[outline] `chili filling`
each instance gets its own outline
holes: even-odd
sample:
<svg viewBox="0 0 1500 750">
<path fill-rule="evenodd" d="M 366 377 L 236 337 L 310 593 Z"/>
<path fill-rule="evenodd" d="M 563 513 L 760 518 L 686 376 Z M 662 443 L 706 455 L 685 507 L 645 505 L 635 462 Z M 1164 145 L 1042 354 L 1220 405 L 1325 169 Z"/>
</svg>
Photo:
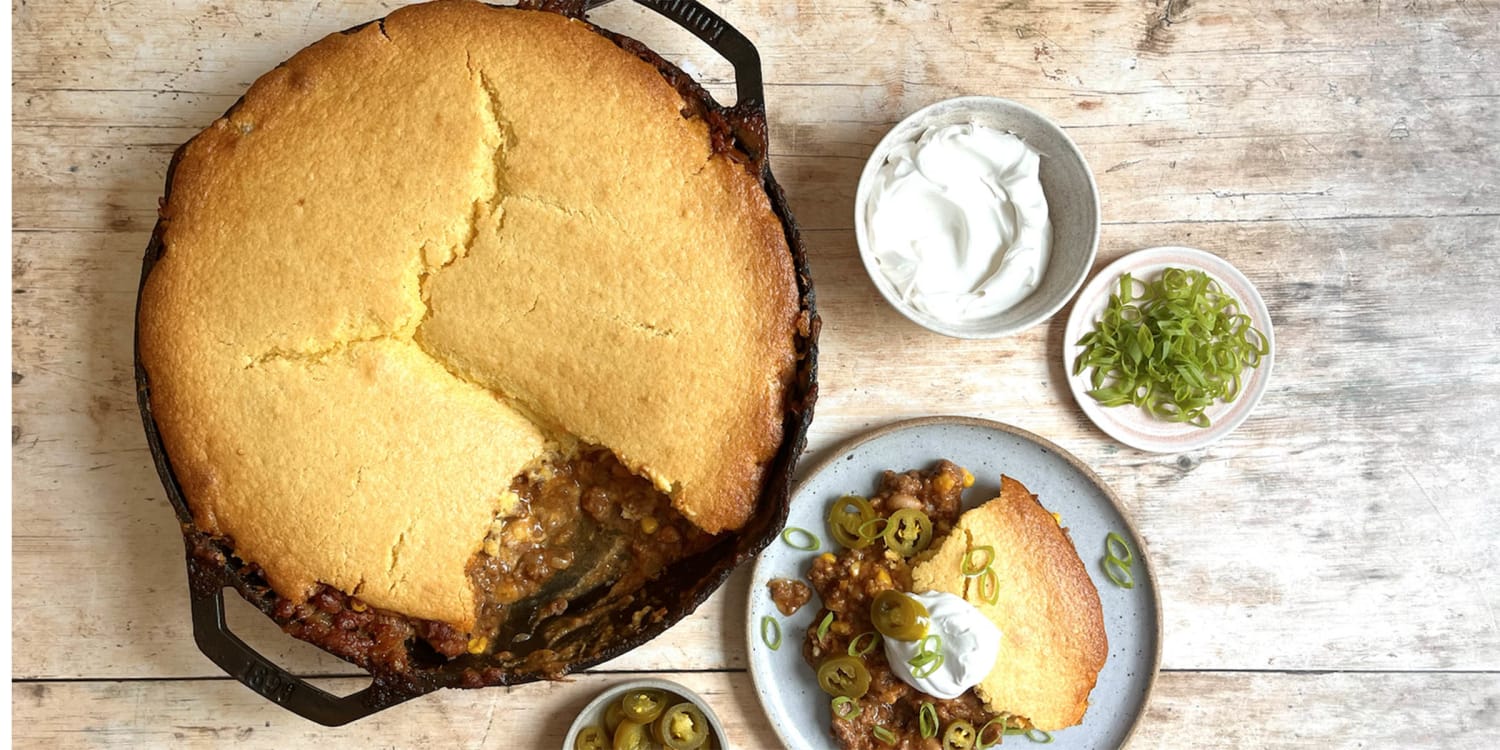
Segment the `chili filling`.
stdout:
<svg viewBox="0 0 1500 750">
<path fill-rule="evenodd" d="M 806 634 L 803 649 L 804 660 L 815 670 L 831 659 L 847 655 L 853 638 L 876 629 L 870 618 L 872 601 L 884 590 L 911 590 L 911 565 L 917 558 L 908 559 L 889 548 L 883 539 L 878 538 L 856 550 L 845 546 L 816 558 L 807 576 L 824 605 Z M 887 750 L 893 746 L 875 738 L 875 728 L 882 727 L 895 736 L 894 748 L 930 747 L 933 741 L 921 738 L 919 716 L 923 702 L 933 703 L 940 728 L 962 721 L 978 728 L 995 717 L 971 690 L 949 701 L 922 693 L 895 676 L 882 648 L 875 648 L 860 656 L 869 675 L 869 688 L 855 700 L 859 707 L 832 718 L 832 735 L 844 750 Z M 972 480 L 965 470 L 945 459 L 926 471 L 884 472 L 877 493 L 867 500 L 877 517 L 887 518 L 901 509 L 922 510 L 931 521 L 933 545 L 949 534 L 962 512 L 961 493 Z M 817 625 L 830 611 L 835 618 L 821 636 Z"/>
</svg>

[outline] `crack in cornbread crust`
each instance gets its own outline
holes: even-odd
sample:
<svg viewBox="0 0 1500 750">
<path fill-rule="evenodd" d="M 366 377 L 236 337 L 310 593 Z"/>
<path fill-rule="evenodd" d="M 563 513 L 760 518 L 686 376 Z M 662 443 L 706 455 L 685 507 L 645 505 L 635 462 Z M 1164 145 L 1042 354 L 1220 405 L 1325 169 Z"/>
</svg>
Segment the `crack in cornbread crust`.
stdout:
<svg viewBox="0 0 1500 750">
<path fill-rule="evenodd" d="M 505 167 L 508 124 L 495 104 L 508 72 L 473 50 L 573 45 L 560 54 L 612 55 L 630 84 L 647 71 L 677 111 L 682 103 L 653 69 L 579 25 L 549 14 L 497 11 L 461 2 L 398 10 L 385 23 L 323 40 L 257 82 L 239 106 L 186 147 L 163 216 L 165 254 L 147 281 L 142 300 L 141 347 L 162 437 L 200 528 L 234 539 L 237 555 L 260 564 L 279 594 L 300 600 L 321 580 L 376 606 L 467 627 L 472 624 L 475 599 L 464 565 L 478 549 L 512 478 L 551 449 L 523 392 L 513 398 L 489 378 L 476 387 L 465 369 L 426 353 L 412 337 L 438 317 L 424 299 L 481 237 L 495 235 L 507 221 L 504 188 L 516 181 Z M 332 111 L 355 137 L 330 139 L 328 130 L 297 132 L 297 122 Z M 784 273 L 771 271 L 772 281 L 784 281 L 788 322 L 797 307 L 788 262 Z M 353 101 L 345 95 L 359 78 L 381 90 Z M 421 102 L 473 101 L 473 109 L 408 107 Z M 763 246 L 787 256 L 778 221 L 764 210 L 778 241 Z M 546 202 L 567 205 L 540 191 L 511 203 Z M 693 169 L 714 163 L 704 138 Z M 750 462 L 767 459 L 779 440 L 779 421 L 763 454 Z M 759 481 L 742 498 L 747 517 Z M 580 216 L 605 216 L 610 209 L 589 207 Z M 769 305 L 780 305 L 782 290 L 772 288 Z M 624 190 L 635 176 L 623 175 L 614 187 Z M 792 335 L 786 331 L 788 372 Z M 381 127 L 400 122 L 396 135 Z"/>
</svg>

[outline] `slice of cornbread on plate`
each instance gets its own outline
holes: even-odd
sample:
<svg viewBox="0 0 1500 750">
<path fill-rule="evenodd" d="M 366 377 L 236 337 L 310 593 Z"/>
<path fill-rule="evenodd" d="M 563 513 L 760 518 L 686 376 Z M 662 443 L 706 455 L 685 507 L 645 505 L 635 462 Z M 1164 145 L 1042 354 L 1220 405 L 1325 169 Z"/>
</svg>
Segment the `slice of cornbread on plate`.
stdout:
<svg viewBox="0 0 1500 750">
<path fill-rule="evenodd" d="M 1088 706 L 1088 697 L 1107 658 L 1108 648 L 1099 596 L 1067 533 L 1020 481 L 1002 476 L 1000 496 L 965 513 L 936 551 L 913 569 L 913 591 L 943 591 L 961 596 L 978 608 L 1002 631 L 1002 649 L 990 674 L 974 689 L 991 710 L 1026 718 L 1035 729 L 1056 730 L 1080 723 Z M 994 550 L 990 566 L 998 577 L 998 596 L 992 604 L 980 596 L 980 577 L 963 575 L 963 560 L 970 550 L 987 546 Z M 970 561 L 982 564 L 986 556 L 978 551 Z"/>
</svg>

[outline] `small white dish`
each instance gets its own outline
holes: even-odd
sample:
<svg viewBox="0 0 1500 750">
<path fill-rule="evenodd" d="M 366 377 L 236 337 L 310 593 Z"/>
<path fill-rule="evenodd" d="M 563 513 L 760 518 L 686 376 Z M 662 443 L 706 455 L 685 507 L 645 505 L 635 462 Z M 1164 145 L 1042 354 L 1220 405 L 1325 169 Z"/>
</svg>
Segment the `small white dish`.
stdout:
<svg viewBox="0 0 1500 750">
<path fill-rule="evenodd" d="M 1056 314 L 1082 285 L 1095 260 L 1100 229 L 1100 200 L 1094 177 L 1081 152 L 1060 127 L 1036 111 L 1014 101 L 989 96 L 967 96 L 940 101 L 914 112 L 891 129 L 875 147 L 859 179 L 854 205 L 857 246 L 871 280 L 890 305 L 913 322 L 936 333 L 959 338 L 1000 338 L 1024 331 Z M 1048 206 L 1053 236 L 1050 257 L 1038 287 L 1013 307 L 984 319 L 960 322 L 945 321 L 909 306 L 881 271 L 870 249 L 863 215 L 876 174 L 896 144 L 913 140 L 930 127 L 972 123 L 1018 136 L 1041 155 L 1039 176 Z"/>
<path fill-rule="evenodd" d="M 1238 269 L 1220 257 L 1195 248 L 1165 246 L 1136 251 L 1121 258 L 1098 273 L 1080 293 L 1066 324 L 1062 357 L 1071 392 L 1082 410 L 1103 432 L 1123 444 L 1150 452 L 1164 453 L 1183 452 L 1202 448 L 1228 435 L 1247 419 L 1269 385 L 1276 350 L 1272 322 L 1267 306 L 1253 284 Z M 1156 419 L 1133 405 L 1105 408 L 1089 396 L 1089 370 L 1073 375 L 1074 362 L 1082 350 L 1076 343 L 1095 326 L 1121 276 L 1129 271 L 1136 279 L 1150 280 L 1168 266 L 1204 271 L 1239 301 L 1242 310 L 1270 342 L 1270 352 L 1255 369 L 1246 371 L 1238 398 L 1230 403 L 1217 403 L 1206 410 L 1211 425 L 1207 428 Z"/>
<path fill-rule="evenodd" d="M 1059 514 L 1101 598 L 1109 647 L 1108 658 L 1089 699 L 1082 724 L 1052 733 L 1051 749 L 1091 749 L 1124 747 L 1144 714 L 1159 666 L 1162 639 L 1160 602 L 1151 555 L 1114 494 L 1092 470 L 1062 448 L 1034 434 L 1009 425 L 971 417 L 944 416 L 910 420 L 885 426 L 845 443 L 816 465 L 794 491 L 786 526 L 812 530 L 820 539 L 818 550 L 796 549 L 778 537 L 759 557 L 752 573 L 747 606 L 746 629 L 750 671 L 759 699 L 782 743 L 793 750 L 832 749 L 830 699 L 818 686 L 814 669 L 802 659 L 804 636 L 821 608 L 817 594 L 791 617 L 783 617 L 771 599 L 767 583 L 774 578 L 803 579 L 814 557 L 831 549 L 825 519 L 829 504 L 846 493 L 873 494 L 883 470 L 925 469 L 944 457 L 972 471 L 977 483 L 964 493 L 964 508 L 972 508 L 997 496 L 1002 472 L 1024 483 L 1048 510 Z M 1100 565 L 1108 532 L 1120 533 L 1132 547 L 1134 588 L 1127 590 L 1112 584 Z M 765 616 L 773 617 L 781 629 L 781 646 L 773 651 L 762 641 L 761 624 Z"/>
<path fill-rule="evenodd" d="M 728 747 L 723 725 L 710 706 L 695 692 L 677 683 L 665 680 L 645 678 L 626 681 L 607 689 L 587 705 L 576 717 L 564 739 L 563 750 L 573 750 L 577 735 L 586 727 L 592 725 L 604 726 L 604 713 L 611 702 L 619 700 L 629 691 L 642 688 L 660 690 L 680 696 L 696 705 L 704 714 L 712 730 L 712 744 L 704 747 L 724 748 Z"/>
</svg>

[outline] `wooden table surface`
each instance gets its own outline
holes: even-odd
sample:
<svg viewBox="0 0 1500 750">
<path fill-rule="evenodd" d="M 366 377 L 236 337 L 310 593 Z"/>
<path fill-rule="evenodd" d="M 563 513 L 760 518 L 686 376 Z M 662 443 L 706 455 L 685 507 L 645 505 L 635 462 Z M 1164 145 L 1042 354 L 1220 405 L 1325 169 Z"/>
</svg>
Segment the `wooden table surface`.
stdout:
<svg viewBox="0 0 1500 750">
<path fill-rule="evenodd" d="M 1500 8 L 1494 0 L 1017 0 L 1002 2 L 895 0 L 736 0 L 716 8 L 758 45 L 765 64 L 774 166 L 805 233 L 823 317 L 820 400 L 806 460 L 863 431 L 905 417 L 953 412 L 1009 422 L 1052 439 L 1090 464 L 1121 496 L 1155 554 L 1164 616 L 1162 671 L 1134 747 L 1500 747 L 1500 93 Z M 180 537 L 145 447 L 134 399 L 130 338 L 139 267 L 171 151 L 227 108 L 257 75 L 320 36 L 387 13 L 388 2 L 19 1 L 14 6 L 14 426 L 14 737 L 20 746 L 557 747 L 572 715 L 603 688 L 634 675 L 663 674 L 708 695 L 740 748 L 776 745 L 749 681 L 742 630 L 749 571 L 741 570 L 700 611 L 645 647 L 567 682 L 429 695 L 342 729 L 323 729 L 279 709 L 223 675 L 192 644 Z M 1088 423 L 1066 390 L 1059 353 L 1065 313 L 1019 337 L 1000 341 L 953 341 L 914 327 L 882 301 L 857 261 L 851 200 L 867 152 L 892 123 L 926 103 L 959 94 L 999 94 L 1038 108 L 1066 128 L 1094 169 L 1104 204 L 1098 267 L 1140 247 L 1187 243 L 1228 258 L 1257 284 L 1274 316 L 1279 350 L 1269 393 L 1248 422 L 1216 446 L 1178 455 L 1151 455 L 1117 445 Z M 731 71 L 693 38 L 623 2 L 597 12 L 599 22 L 638 37 L 726 93 Z M 355 669 L 288 638 L 239 601 L 230 621 L 274 658 L 347 691 L 362 684 Z"/>
</svg>

